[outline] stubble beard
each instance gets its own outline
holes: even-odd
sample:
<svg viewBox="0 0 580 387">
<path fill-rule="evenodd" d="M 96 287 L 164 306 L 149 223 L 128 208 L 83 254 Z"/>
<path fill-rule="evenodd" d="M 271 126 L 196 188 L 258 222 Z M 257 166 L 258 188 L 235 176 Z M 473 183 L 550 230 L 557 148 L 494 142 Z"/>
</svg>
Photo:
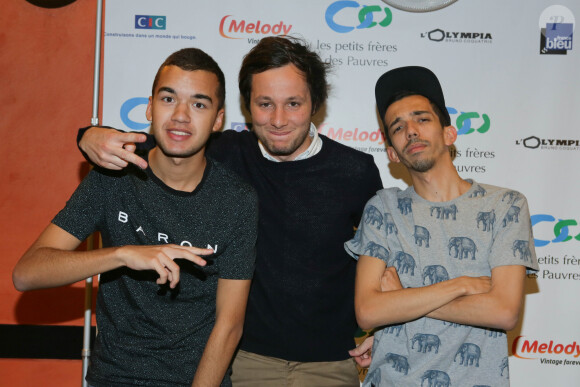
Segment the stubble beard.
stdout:
<svg viewBox="0 0 580 387">
<path fill-rule="evenodd" d="M 434 166 L 435 162 L 435 157 L 430 158 L 415 160 L 407 160 L 404 164 L 410 169 L 416 172 L 423 173 L 428 171 Z M 411 140 L 405 145 L 404 151 L 411 145 L 415 143 L 420 143 L 425 144 L 428 146 L 431 144 L 427 141 L 421 140 Z"/>
<path fill-rule="evenodd" d="M 264 136 L 259 135 L 257 131 L 255 132 L 258 138 L 264 147 L 270 155 L 275 156 L 288 156 L 294 153 L 306 140 L 309 135 L 309 130 L 304 132 L 304 134 L 296 138 L 289 143 L 285 146 L 277 146 L 272 142 L 268 141 L 268 139 Z"/>
</svg>

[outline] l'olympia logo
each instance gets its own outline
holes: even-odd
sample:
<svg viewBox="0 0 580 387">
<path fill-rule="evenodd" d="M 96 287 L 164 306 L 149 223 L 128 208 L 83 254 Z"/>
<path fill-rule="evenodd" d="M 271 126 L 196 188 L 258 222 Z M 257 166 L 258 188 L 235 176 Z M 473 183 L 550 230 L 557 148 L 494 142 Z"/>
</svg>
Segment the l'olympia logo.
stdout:
<svg viewBox="0 0 580 387">
<path fill-rule="evenodd" d="M 455 32 L 445 31 L 439 28 L 426 32 L 420 34 L 421 38 L 427 38 L 432 41 L 438 42 L 461 43 L 492 43 L 492 34 L 488 32 Z"/>
<path fill-rule="evenodd" d="M 512 347 L 512 352 L 515 357 L 522 359 L 535 359 L 543 355 L 566 355 L 576 358 L 580 358 L 580 345 L 577 341 L 567 342 L 560 342 L 553 340 L 546 340 L 544 341 L 527 339 L 525 336 L 519 336 L 515 338 Z M 572 364 L 569 360 L 566 364 L 570 364 L 580 365 L 580 361 L 575 361 Z M 545 359 L 542 363 L 546 363 Z M 549 362 L 547 362 L 553 364 L 555 363 Z"/>
<path fill-rule="evenodd" d="M 554 150 L 580 150 L 580 140 L 576 139 L 562 139 L 540 138 L 536 136 L 531 136 L 521 139 L 517 139 L 515 142 L 516 145 L 520 145 L 526 148 L 531 149 Z"/>
<path fill-rule="evenodd" d="M 292 25 L 286 24 L 282 21 L 273 23 L 259 20 L 255 21 L 240 20 L 235 18 L 231 15 L 226 15 L 221 19 L 219 29 L 221 37 L 232 39 L 242 39 L 250 36 L 275 35 L 288 35 L 292 29 Z"/>
<path fill-rule="evenodd" d="M 166 30 L 166 16 L 159 16 L 139 15 L 135 15 L 135 29 L 149 29 Z"/>
<path fill-rule="evenodd" d="M 327 25 L 334 31 L 340 33 L 347 33 L 357 29 L 365 29 L 377 26 L 382 27 L 386 27 L 391 24 L 393 16 L 391 10 L 387 7 L 383 7 L 376 5 L 360 5 L 358 2 L 349 0 L 340 0 L 329 5 L 326 11 L 325 18 Z"/>
<path fill-rule="evenodd" d="M 566 55 L 568 51 L 572 50 L 573 46 L 573 33 L 575 26 L 575 19 L 573 14 L 567 7 L 560 5 L 554 5 L 545 9 L 540 16 L 539 20 L 540 36 L 540 55 Z"/>
</svg>

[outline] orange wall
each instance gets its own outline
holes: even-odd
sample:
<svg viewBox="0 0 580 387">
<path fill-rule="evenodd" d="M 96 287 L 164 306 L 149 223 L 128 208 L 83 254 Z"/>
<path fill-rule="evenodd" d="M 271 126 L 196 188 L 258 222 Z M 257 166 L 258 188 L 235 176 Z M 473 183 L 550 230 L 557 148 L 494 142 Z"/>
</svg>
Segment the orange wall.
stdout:
<svg viewBox="0 0 580 387">
<path fill-rule="evenodd" d="M 70 196 L 86 170 L 86 164 L 75 147 L 76 128 L 89 124 L 92 110 L 92 93 L 96 0 L 79 0 L 63 8 L 45 9 L 34 6 L 23 0 L 3 1 L 0 13 L 0 77 L 1 81 L 0 102 L 0 215 L 0 256 L 3 263 L 0 267 L 0 324 L 49 324 L 82 325 L 83 283 L 69 287 L 22 294 L 13 289 L 11 278 L 11 271 L 16 262 Z M 81 362 L 75 361 L 0 359 L 0 384 L 8 386 L 79 386 L 81 381 Z"/>
</svg>

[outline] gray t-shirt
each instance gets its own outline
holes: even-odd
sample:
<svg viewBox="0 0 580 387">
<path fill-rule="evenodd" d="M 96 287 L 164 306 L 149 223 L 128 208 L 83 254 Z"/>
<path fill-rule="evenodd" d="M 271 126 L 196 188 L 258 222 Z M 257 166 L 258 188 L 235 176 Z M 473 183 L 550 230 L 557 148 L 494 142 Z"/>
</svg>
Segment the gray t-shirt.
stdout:
<svg viewBox="0 0 580 387">
<path fill-rule="evenodd" d="M 101 232 L 104 247 L 130 245 L 156 245 L 169 243 L 213 248 L 216 253 L 208 258 L 208 266 L 201 267 L 183 259 L 174 260 L 181 268 L 180 282 L 175 289 L 155 284 L 159 274 L 153 271 L 139 271 L 123 268 L 104 273 L 100 277 L 96 311 L 98 333 L 90 361 L 87 379 L 94 386 L 146 385 L 151 386 L 190 386 L 198 364 L 215 321 L 217 278 L 234 279 L 251 279 L 253 274 L 258 211 L 256 195 L 253 188 L 209 158 L 202 180 L 193 192 L 176 191 L 167 186 L 148 169 L 144 171 L 133 168 L 123 172 L 93 170 L 81 183 L 62 211 L 53 219 L 53 223 L 81 240 L 96 230 Z M 227 375 L 222 385 L 231 385 Z"/>
<path fill-rule="evenodd" d="M 538 269 L 527 202 L 524 196 L 516 191 L 468 181 L 473 184 L 467 193 L 449 202 L 429 202 L 422 198 L 410 187 L 403 191 L 397 188 L 382 189 L 367 204 L 358 230 L 354 238 L 345 244 L 346 250 L 357 259 L 361 255 L 376 257 L 396 268 L 403 287 L 422 287 L 461 276 L 490 276 L 493 268 L 504 265 L 522 265 L 533 270 Z M 504 331 L 474 327 L 424 317 L 403 324 L 387 326 L 375 333 L 372 362 L 363 386 L 421 386 L 424 382 L 431 386 L 509 386 L 509 375 L 507 355 L 507 339 Z"/>
</svg>

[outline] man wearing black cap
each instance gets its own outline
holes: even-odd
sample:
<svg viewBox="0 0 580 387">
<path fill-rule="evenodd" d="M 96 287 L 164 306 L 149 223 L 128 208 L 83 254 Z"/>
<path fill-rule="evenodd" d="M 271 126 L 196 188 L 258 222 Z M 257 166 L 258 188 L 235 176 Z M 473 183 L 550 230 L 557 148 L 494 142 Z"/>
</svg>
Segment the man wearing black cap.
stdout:
<svg viewBox="0 0 580 387">
<path fill-rule="evenodd" d="M 509 386 L 506 330 L 513 329 L 517 323 L 522 302 L 526 269 L 538 270 L 526 198 L 519 192 L 460 178 L 453 164 L 449 149 L 457 138 L 456 129 L 451 126 L 441 87 L 436 76 L 428 69 L 414 66 L 390 70 L 379 79 L 376 86 L 376 101 L 389 143 L 387 151 L 390 162 L 405 164 L 414 184 L 405 190 L 394 188 L 381 190 L 367 204 L 355 238 L 345 244 L 347 251 L 358 260 L 355 293 L 356 318 L 362 328 L 385 327 L 376 332 L 371 365 L 364 386 L 417 386 L 427 382 L 429 386 L 472 385 Z"/>
</svg>

